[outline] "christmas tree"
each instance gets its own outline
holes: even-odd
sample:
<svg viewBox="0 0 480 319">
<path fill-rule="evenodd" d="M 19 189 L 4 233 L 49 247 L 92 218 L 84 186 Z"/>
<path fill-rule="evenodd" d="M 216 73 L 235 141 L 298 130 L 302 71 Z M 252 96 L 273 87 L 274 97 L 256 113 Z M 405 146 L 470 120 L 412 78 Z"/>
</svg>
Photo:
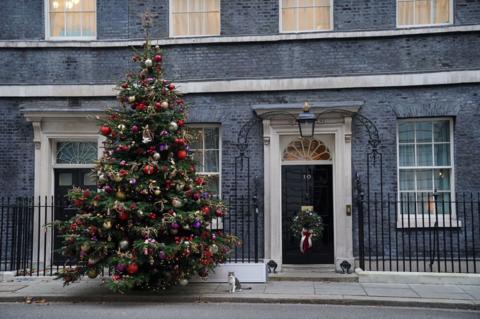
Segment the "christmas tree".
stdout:
<svg viewBox="0 0 480 319">
<path fill-rule="evenodd" d="M 164 289 L 178 284 L 185 285 L 192 276 L 207 277 L 217 264 L 225 262 L 237 239 L 212 228 L 212 219 L 224 216 L 226 209 L 222 202 L 213 200 L 205 188 L 205 178 L 196 175 L 195 164 L 189 151 L 189 143 L 192 139 L 185 127 L 187 113 L 184 101 L 172 82 L 162 79 L 162 56 L 159 48 L 151 46 L 147 40 L 141 53 L 136 53 L 132 59 L 140 66 L 139 73 L 129 73 L 126 79 L 118 86 L 120 107 L 107 110 L 105 116 L 99 118 L 100 132 L 105 138 L 103 155 L 96 166 L 97 190 L 74 189 L 67 195 L 80 212 L 67 222 L 55 222 L 63 240 L 62 254 L 75 261 L 75 267 L 67 267 L 58 274 L 66 284 L 77 280 L 86 275 L 93 279 L 108 268 L 112 275 L 108 285 L 115 291 L 124 292 L 134 288 L 147 289 Z"/>
</svg>

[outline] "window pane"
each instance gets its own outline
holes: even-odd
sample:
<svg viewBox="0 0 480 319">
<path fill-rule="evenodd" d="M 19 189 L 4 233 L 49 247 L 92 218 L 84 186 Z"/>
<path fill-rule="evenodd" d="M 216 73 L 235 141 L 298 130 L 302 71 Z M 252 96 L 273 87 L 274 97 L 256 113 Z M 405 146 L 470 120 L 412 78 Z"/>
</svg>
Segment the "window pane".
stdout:
<svg viewBox="0 0 480 319">
<path fill-rule="evenodd" d="M 434 22 L 437 23 L 447 23 L 449 22 L 450 14 L 450 5 L 449 0 L 434 0 Z"/>
<path fill-rule="evenodd" d="M 83 11 L 96 11 L 95 4 L 95 0 L 80 0 L 83 1 L 83 8 L 82 6 Z"/>
<path fill-rule="evenodd" d="M 412 145 L 400 145 L 399 148 L 400 152 L 399 157 L 400 162 L 400 166 L 414 166 L 415 164 L 414 150 L 414 146 Z"/>
<path fill-rule="evenodd" d="M 399 25 L 410 25 L 414 24 L 414 1 L 412 0 L 399 0 L 398 3 L 398 21 Z"/>
<path fill-rule="evenodd" d="M 299 14 L 298 18 L 299 20 L 299 31 L 305 31 L 314 30 L 314 8 L 310 7 L 308 8 L 300 8 L 298 12 Z"/>
<path fill-rule="evenodd" d="M 51 13 L 50 16 L 50 35 L 54 37 L 65 36 L 65 25 L 64 14 L 63 12 L 61 13 Z"/>
<path fill-rule="evenodd" d="M 285 31 L 296 31 L 296 9 L 283 9 L 282 12 L 282 30 Z"/>
<path fill-rule="evenodd" d="M 170 3 L 172 3 L 172 13 L 187 12 L 187 4 L 188 0 L 174 0 Z"/>
<path fill-rule="evenodd" d="M 400 193 L 400 210 L 402 214 L 411 214 L 415 212 L 415 193 L 406 192 L 404 193 Z"/>
<path fill-rule="evenodd" d="M 444 193 L 439 193 L 437 199 L 436 203 L 437 211 L 438 214 L 450 214 L 451 210 L 451 195 L 448 191 Z"/>
<path fill-rule="evenodd" d="M 435 151 L 435 165 L 440 166 L 446 166 L 450 165 L 450 144 L 436 144 L 434 145 Z"/>
<path fill-rule="evenodd" d="M 91 173 L 85 173 L 83 177 L 84 177 L 83 185 L 84 184 L 86 186 L 91 186 L 96 185 L 96 181 L 94 177 L 93 177 Z"/>
<path fill-rule="evenodd" d="M 448 121 L 436 121 L 438 122 L 434 122 L 434 141 L 437 142 L 449 142 L 450 140 L 450 122 Z"/>
<path fill-rule="evenodd" d="M 298 0 L 298 7 L 302 8 L 313 7 L 314 5 L 314 0 Z"/>
<path fill-rule="evenodd" d="M 438 191 L 450 190 L 451 189 L 450 180 L 450 170 L 448 169 L 442 169 L 434 171 L 435 187 Z"/>
<path fill-rule="evenodd" d="M 418 170 L 416 171 L 417 183 L 417 190 L 420 191 L 433 191 L 432 170 Z"/>
<path fill-rule="evenodd" d="M 282 3 L 282 8 L 296 8 L 297 6 L 297 0 L 283 0 Z"/>
<path fill-rule="evenodd" d="M 209 193 L 215 197 L 218 197 L 219 193 L 219 175 L 208 175 L 210 176 L 206 176 L 206 189 Z"/>
<path fill-rule="evenodd" d="M 83 26 L 82 35 L 85 36 L 95 36 L 95 13 L 84 13 L 83 16 Z"/>
<path fill-rule="evenodd" d="M 204 12 L 205 10 L 205 0 L 190 0 L 189 5 L 189 12 Z"/>
<path fill-rule="evenodd" d="M 97 159 L 98 155 L 97 142 L 57 142 L 57 153 L 56 162 L 59 164 L 90 164 L 94 163 Z"/>
<path fill-rule="evenodd" d="M 413 143 L 414 141 L 414 123 L 412 122 L 403 122 L 399 123 L 399 142 L 402 143 Z"/>
<path fill-rule="evenodd" d="M 206 128 L 204 129 L 205 135 L 205 148 L 208 149 L 218 149 L 219 147 L 219 129 L 217 128 Z"/>
<path fill-rule="evenodd" d="M 432 140 L 432 122 L 427 122 L 421 121 L 423 122 L 415 122 L 416 124 L 416 141 L 420 143 L 425 142 L 431 142 Z"/>
<path fill-rule="evenodd" d="M 188 34 L 191 35 L 200 35 L 204 33 L 203 28 L 203 24 L 204 14 L 202 13 L 190 13 L 189 16 L 189 25 Z"/>
<path fill-rule="evenodd" d="M 79 13 L 67 13 L 66 16 L 66 36 L 81 36 L 81 14 Z"/>
<path fill-rule="evenodd" d="M 220 0 L 206 0 L 206 11 L 219 11 L 220 9 Z"/>
<path fill-rule="evenodd" d="M 316 15 L 315 24 L 316 22 L 315 28 L 318 30 L 328 30 L 331 28 L 330 23 L 330 7 L 317 7 L 316 10 Z"/>
<path fill-rule="evenodd" d="M 60 173 L 59 176 L 59 186 L 71 186 L 73 182 L 72 177 L 72 173 Z"/>
<path fill-rule="evenodd" d="M 425 216 L 425 222 L 429 223 L 428 222 L 428 214 L 434 214 L 435 212 L 435 199 L 431 192 L 420 192 L 418 193 L 417 194 L 417 214 L 421 216 Z"/>
<path fill-rule="evenodd" d="M 431 0 L 416 0 L 415 3 L 415 24 L 428 24 L 432 23 L 431 18 Z"/>
<path fill-rule="evenodd" d="M 173 35 L 176 36 L 181 36 L 188 35 L 188 15 L 186 14 L 174 14 L 173 17 Z"/>
<path fill-rule="evenodd" d="M 424 145 L 417 145 L 417 166 L 431 166 L 433 165 L 432 152 L 432 145 L 428 144 Z"/>
<path fill-rule="evenodd" d="M 220 16 L 219 12 L 215 12 L 211 13 L 207 13 L 207 27 L 206 34 L 211 35 L 219 35 L 220 33 Z"/>
<path fill-rule="evenodd" d="M 190 128 L 188 129 L 191 136 L 190 144 L 189 145 L 191 149 L 203 149 L 203 131 L 202 129 L 194 128 Z"/>
<path fill-rule="evenodd" d="M 219 172 L 219 152 L 216 150 L 210 151 L 212 150 L 209 150 L 205 151 L 205 172 Z"/>
<path fill-rule="evenodd" d="M 50 0 L 50 12 L 63 12 L 65 9 L 65 1 L 63 0 Z"/>
<path fill-rule="evenodd" d="M 204 172 L 203 161 L 203 151 L 199 150 L 193 152 L 193 157 L 196 164 L 196 171 L 199 172 Z"/>
<path fill-rule="evenodd" d="M 403 191 L 414 191 L 415 189 L 415 172 L 412 170 L 400 170 L 400 190 Z"/>
</svg>

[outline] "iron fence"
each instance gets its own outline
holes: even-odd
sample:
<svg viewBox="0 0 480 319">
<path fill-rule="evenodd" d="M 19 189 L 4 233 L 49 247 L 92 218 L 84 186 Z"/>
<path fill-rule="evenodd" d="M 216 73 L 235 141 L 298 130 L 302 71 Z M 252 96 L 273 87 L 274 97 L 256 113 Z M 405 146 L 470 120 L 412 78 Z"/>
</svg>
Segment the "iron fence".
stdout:
<svg viewBox="0 0 480 319">
<path fill-rule="evenodd" d="M 61 241 L 53 228 L 45 226 L 55 220 L 63 220 L 76 213 L 76 209 L 71 207 L 64 198 L 45 197 L 37 198 L 0 198 L 0 271 L 15 271 L 17 275 L 30 276 L 50 276 L 58 272 L 61 268 L 75 264 L 75 261 L 64 258 L 61 253 Z M 226 232 L 237 236 L 241 241 L 240 245 L 233 251 L 228 261 L 234 263 L 259 262 L 259 243 L 258 239 L 259 215 L 256 198 L 250 199 L 243 196 L 225 201 L 229 211 L 227 216 L 214 218 L 211 225 L 212 229 Z"/>
<path fill-rule="evenodd" d="M 480 237 L 480 193 L 458 193 L 454 194 L 446 193 L 416 193 L 392 194 L 372 193 L 366 195 L 360 194 L 357 204 L 358 216 L 358 248 L 360 268 L 365 270 L 382 271 L 473 273 L 480 273 L 480 244 L 476 242 Z"/>
</svg>

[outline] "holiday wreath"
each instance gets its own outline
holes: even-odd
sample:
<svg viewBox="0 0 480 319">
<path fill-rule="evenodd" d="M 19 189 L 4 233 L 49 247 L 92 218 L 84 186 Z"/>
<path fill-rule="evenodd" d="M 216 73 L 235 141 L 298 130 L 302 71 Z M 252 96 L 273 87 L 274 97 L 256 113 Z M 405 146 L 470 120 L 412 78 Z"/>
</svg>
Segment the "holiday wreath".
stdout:
<svg viewBox="0 0 480 319">
<path fill-rule="evenodd" d="M 311 210 L 302 210 L 294 217 L 290 228 L 294 236 L 300 239 L 300 251 L 304 253 L 308 252 L 313 246 L 313 241 L 320 238 L 322 234 L 324 229 L 324 225 L 321 217 L 316 213 Z"/>
</svg>

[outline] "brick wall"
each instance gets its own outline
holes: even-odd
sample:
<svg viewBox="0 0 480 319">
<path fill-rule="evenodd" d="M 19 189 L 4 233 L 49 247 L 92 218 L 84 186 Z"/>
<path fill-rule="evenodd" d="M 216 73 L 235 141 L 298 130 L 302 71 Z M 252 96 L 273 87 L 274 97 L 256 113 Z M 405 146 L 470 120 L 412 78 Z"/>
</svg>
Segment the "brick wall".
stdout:
<svg viewBox="0 0 480 319">
<path fill-rule="evenodd" d="M 151 12 L 155 20 L 152 30 L 152 38 L 163 38 L 168 37 L 168 0 L 97 0 L 97 21 L 98 39 L 128 39 L 143 38 L 143 33 L 139 18 L 145 10 Z M 222 35 L 254 35 L 279 34 L 279 0 L 222 0 L 221 5 L 221 24 Z M 396 0 L 334 0 L 334 27 L 335 31 L 376 30 L 392 29 L 396 27 Z M 35 0 L 1 0 L 0 5 L 0 11 L 2 15 L 0 22 L 0 39 L 44 39 L 44 8 L 43 1 Z M 454 25 L 461 25 L 476 24 L 480 23 L 480 0 L 456 0 L 454 7 L 455 16 Z"/>
</svg>

